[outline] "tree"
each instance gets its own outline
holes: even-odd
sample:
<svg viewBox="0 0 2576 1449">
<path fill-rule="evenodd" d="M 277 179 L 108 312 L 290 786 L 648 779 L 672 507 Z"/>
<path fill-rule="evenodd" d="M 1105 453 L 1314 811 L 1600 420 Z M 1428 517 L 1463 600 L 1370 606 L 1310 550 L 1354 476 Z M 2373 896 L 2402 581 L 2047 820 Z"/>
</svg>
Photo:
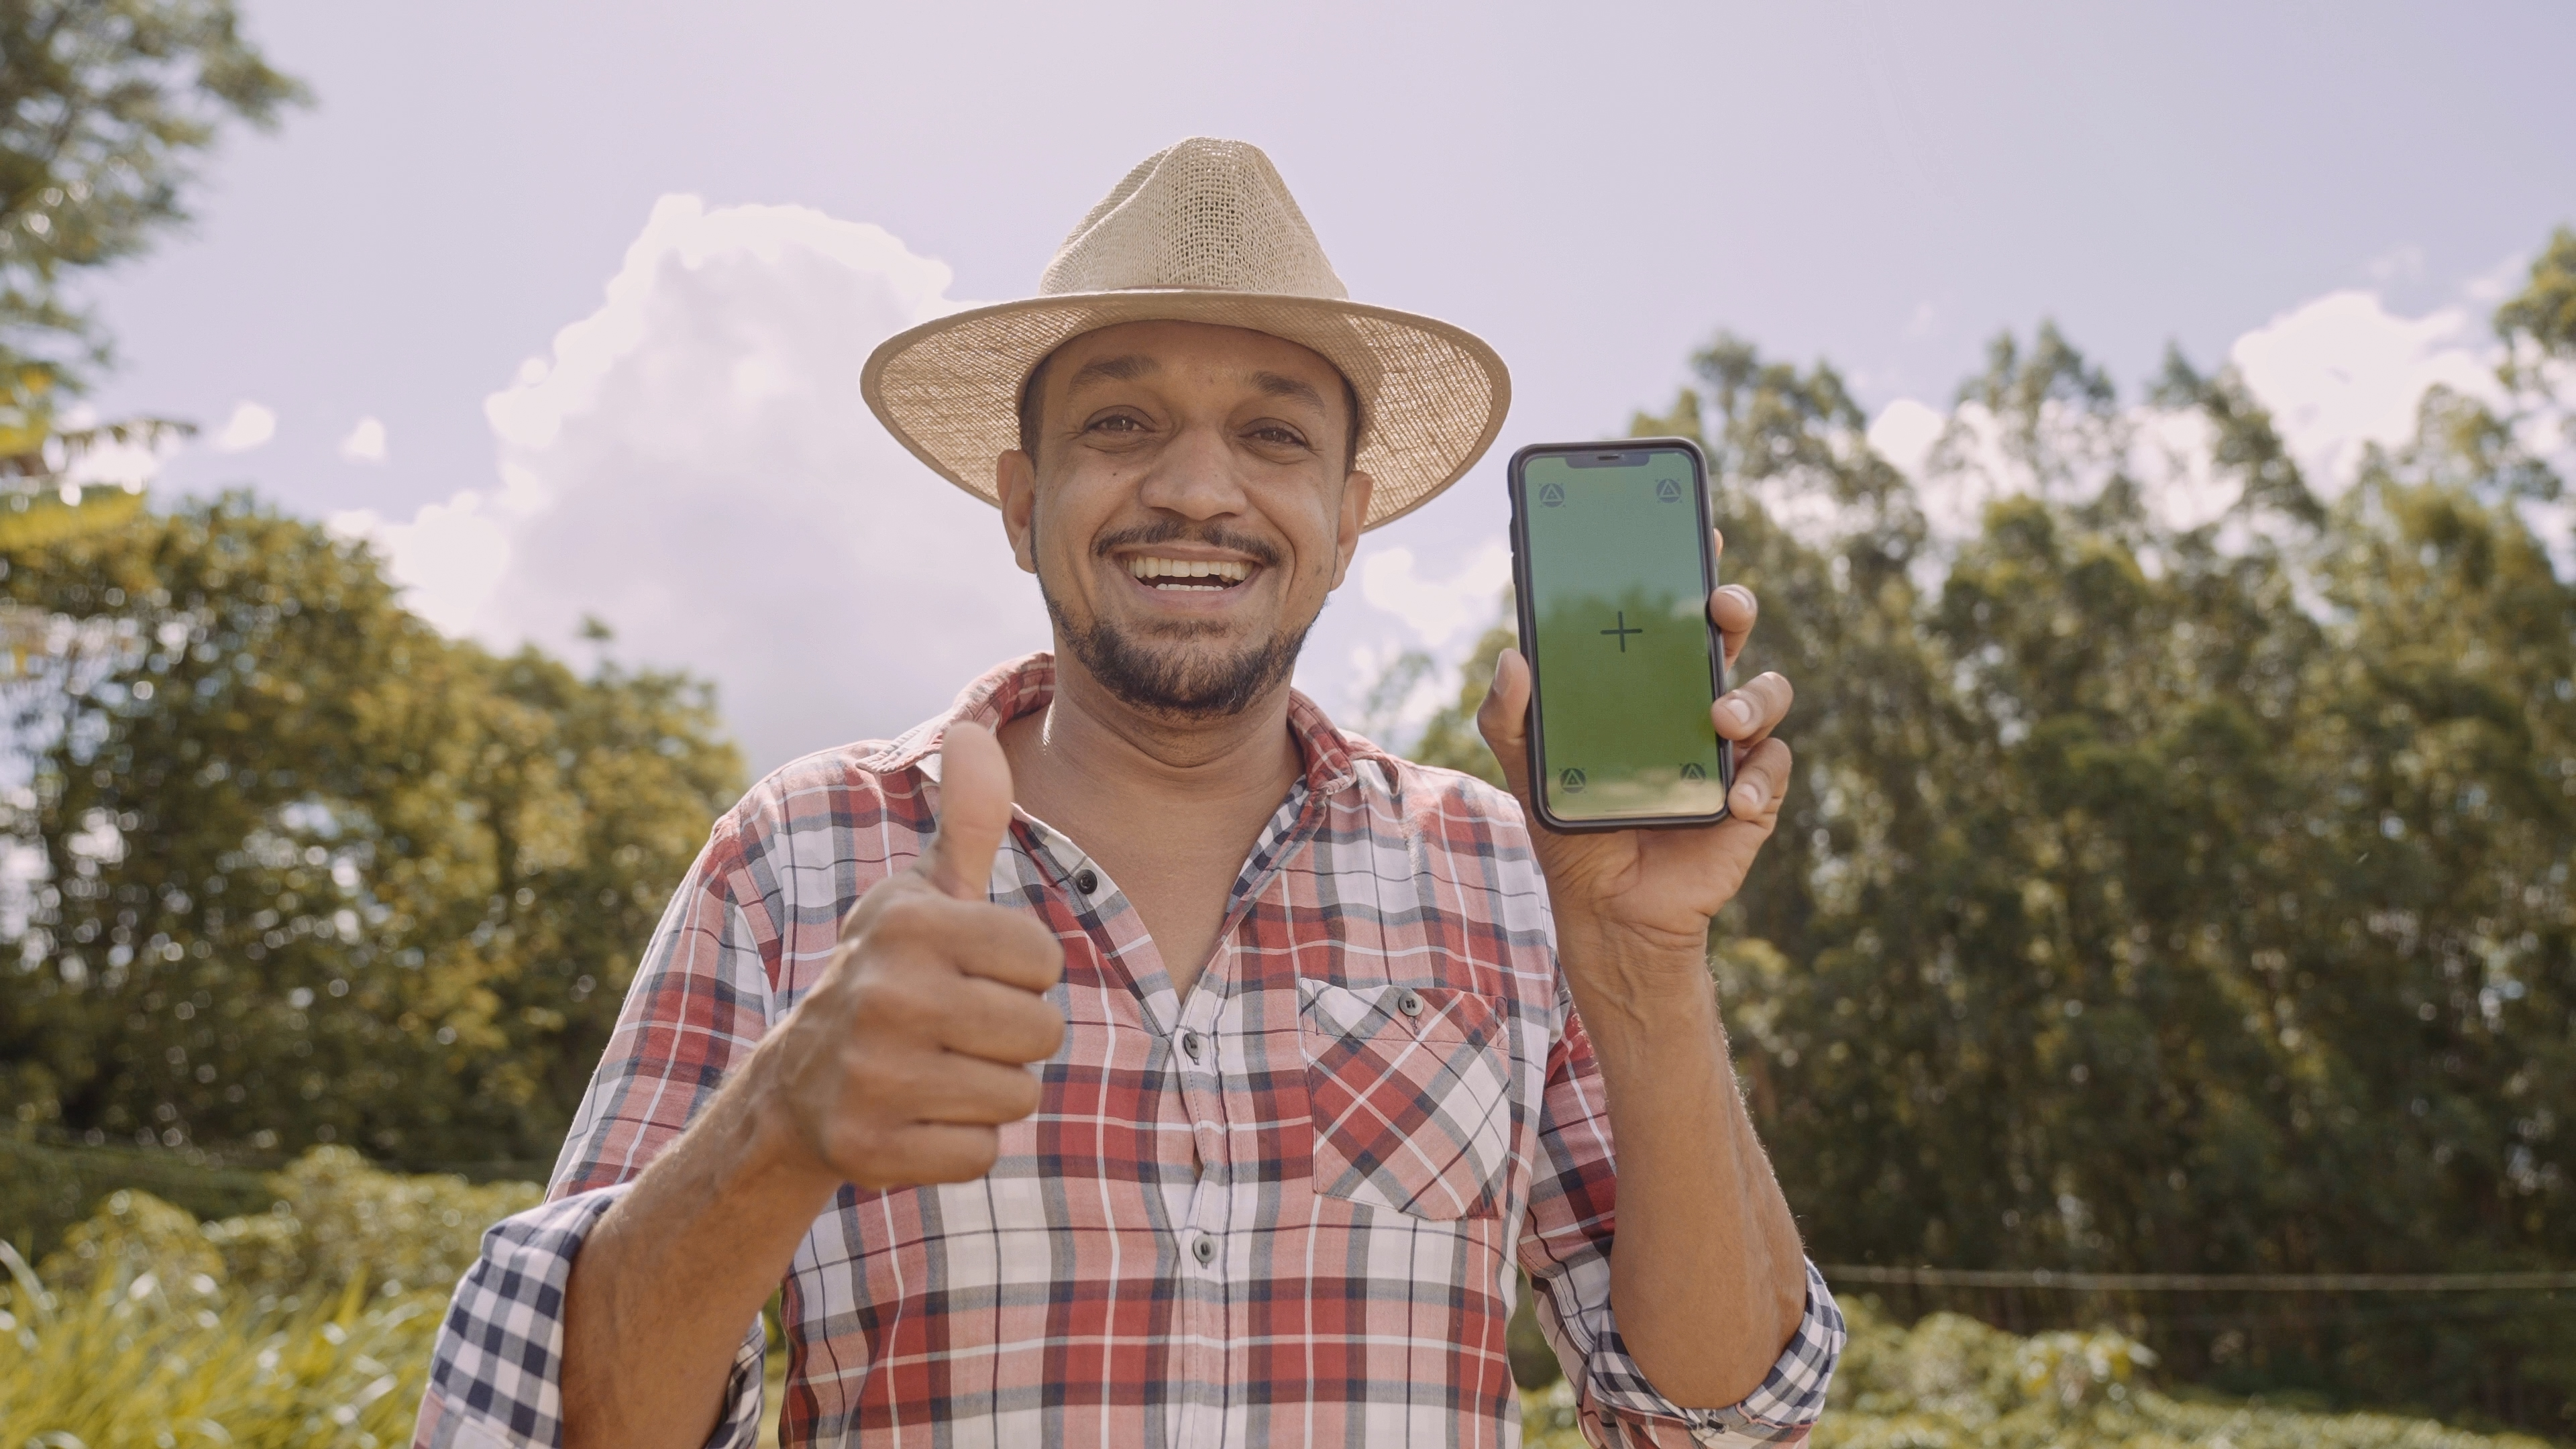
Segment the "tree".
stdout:
<svg viewBox="0 0 2576 1449">
<path fill-rule="evenodd" d="M 1710 454 L 1726 574 L 1760 591 L 1765 618 L 1738 672 L 1783 669 L 1801 693 L 1788 730 L 1800 775 L 1762 865 L 1712 932 L 1712 955 L 1754 1107 L 1820 1260 L 1988 1268 L 2271 1272 L 2541 1270 L 2576 1261 L 2576 1165 L 2565 1136 L 2576 1066 L 2576 589 L 2555 572 L 2526 510 L 2558 499 L 2561 481 L 2527 445 L 2554 430 L 2436 389 L 2408 446 L 2372 453 L 2343 497 L 2320 501 L 2241 378 L 2199 374 L 2177 355 L 2137 404 L 2051 327 L 1997 341 L 1916 486 L 1870 452 L 1861 416 L 1830 367 L 1790 368 L 1727 336 L 1696 358 L 1699 386 L 1634 431 L 1700 437 Z M 2576 1396 L 2576 1339 L 2544 1301 L 2489 1299 L 2445 1309 L 2321 1300 L 1976 1297 L 1946 1300 L 2010 1321 L 2130 1315 L 2181 1374 L 2555 1425 Z M 2188 528 L 2169 522 L 2135 468 L 2144 431 L 2180 416 L 2201 472 L 2239 485 L 2226 511 Z M 2576 242 L 2563 234 L 2496 322 L 2527 370 L 2552 347 Z M 1434 762 L 1472 766 L 1473 682 L 1418 747 Z M 1932 493 L 1993 499 L 1964 542 L 1934 543 L 1921 500 Z"/>
<path fill-rule="evenodd" d="M 21 389 L 30 367 L 57 387 L 77 387 L 84 365 L 105 361 L 106 346 L 91 317 L 65 292 L 67 277 L 136 254 L 187 216 L 182 196 L 197 160 L 229 119 L 265 127 L 307 96 L 301 84 L 275 70 L 242 35 L 232 0 L 0 0 L 0 382 Z"/>
<path fill-rule="evenodd" d="M 338 1140 L 402 1162 L 543 1160 L 559 1142 L 659 907 L 739 784 L 739 756 L 717 738 L 709 692 L 686 678 L 602 666 L 586 679 L 532 650 L 503 658 L 444 638 L 402 608 L 371 553 L 238 495 L 6 556 L 0 591 L 45 633 L 7 688 L 20 785 L 0 820 L 40 869 L 18 912 L 9 990 L 0 994 L 0 1092 L 20 1124 L 100 1140 L 286 1151 Z"/>
</svg>

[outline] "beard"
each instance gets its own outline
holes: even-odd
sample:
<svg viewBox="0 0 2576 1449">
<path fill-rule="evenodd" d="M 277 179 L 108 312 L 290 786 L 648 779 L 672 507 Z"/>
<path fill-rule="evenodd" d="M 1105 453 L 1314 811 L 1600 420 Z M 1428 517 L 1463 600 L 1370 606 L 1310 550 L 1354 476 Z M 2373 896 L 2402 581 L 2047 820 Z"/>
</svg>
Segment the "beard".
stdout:
<svg viewBox="0 0 2576 1449">
<path fill-rule="evenodd" d="M 1165 625 L 1140 636 L 1101 621 L 1086 626 L 1072 618 L 1040 570 L 1039 588 L 1050 618 L 1069 652 L 1112 696 L 1140 712 L 1172 720 L 1204 720 L 1236 716 L 1288 678 L 1313 620 L 1213 656 L 1188 646 L 1222 632 L 1216 625 Z M 1095 555 L 1105 558 L 1118 548 L 1165 542 L 1194 535 L 1198 541 L 1243 552 L 1275 568 L 1278 552 L 1263 542 L 1167 523 L 1113 534 L 1095 544 Z"/>
</svg>

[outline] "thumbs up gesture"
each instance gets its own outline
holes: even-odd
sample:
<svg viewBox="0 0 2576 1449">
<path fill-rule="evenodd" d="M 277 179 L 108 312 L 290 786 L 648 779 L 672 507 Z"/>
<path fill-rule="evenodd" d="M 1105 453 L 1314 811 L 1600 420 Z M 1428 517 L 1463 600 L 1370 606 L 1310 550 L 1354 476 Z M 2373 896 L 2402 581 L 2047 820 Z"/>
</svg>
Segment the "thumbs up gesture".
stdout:
<svg viewBox="0 0 2576 1449">
<path fill-rule="evenodd" d="M 1053 1055 L 1066 1029 L 1061 1013 L 1041 995 L 1062 975 L 1062 950 L 1054 934 L 1032 917 L 988 902 L 987 881 L 1011 819 L 1012 786 L 1008 763 L 995 736 L 977 725 L 951 725 L 942 748 L 941 811 L 934 843 L 911 870 L 879 883 L 849 912 L 824 977 L 784 1024 L 772 1088 L 794 1137 L 816 1165 L 842 1180 L 873 1188 L 973 1180 L 989 1170 L 998 1155 L 998 1126 L 1026 1117 L 1040 1103 L 1040 1083 L 1025 1065 Z"/>
</svg>

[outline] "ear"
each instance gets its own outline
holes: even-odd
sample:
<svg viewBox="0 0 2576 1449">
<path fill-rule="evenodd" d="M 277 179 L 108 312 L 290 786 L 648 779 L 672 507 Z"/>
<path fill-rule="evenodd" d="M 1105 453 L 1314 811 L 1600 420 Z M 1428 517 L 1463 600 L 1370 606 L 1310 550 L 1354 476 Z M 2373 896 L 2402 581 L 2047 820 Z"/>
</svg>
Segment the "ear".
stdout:
<svg viewBox="0 0 2576 1449">
<path fill-rule="evenodd" d="M 1356 551 L 1373 492 L 1374 480 L 1367 472 L 1355 470 L 1347 475 L 1337 521 L 1337 556 L 1331 587 L 1337 589 L 1343 582 Z"/>
<path fill-rule="evenodd" d="M 1025 572 L 1035 574 L 1033 526 L 1036 497 L 1036 481 L 1033 461 L 1022 450 L 1012 449 L 1000 454 L 996 461 L 996 489 L 1005 527 L 1017 565 Z"/>
</svg>

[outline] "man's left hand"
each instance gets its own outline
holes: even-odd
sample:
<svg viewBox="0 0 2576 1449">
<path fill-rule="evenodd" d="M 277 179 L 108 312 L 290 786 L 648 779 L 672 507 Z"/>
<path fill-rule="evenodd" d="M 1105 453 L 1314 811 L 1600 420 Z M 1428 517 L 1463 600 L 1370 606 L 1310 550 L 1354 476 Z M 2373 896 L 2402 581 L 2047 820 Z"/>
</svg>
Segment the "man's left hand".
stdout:
<svg viewBox="0 0 2576 1449">
<path fill-rule="evenodd" d="M 1531 673 L 1517 649 L 1502 654 L 1477 723 L 1523 808 L 1546 880 L 1561 941 L 1582 938 L 1599 947 L 1622 974 L 1641 973 L 1620 984 L 1642 990 L 1683 983 L 1704 991 L 1708 921 L 1738 892 L 1759 849 L 1773 832 L 1791 772 L 1791 751 L 1771 735 L 1791 707 L 1793 692 L 1787 678 L 1769 671 L 1718 698 L 1710 712 L 1716 732 L 1736 745 L 1736 768 L 1725 820 L 1705 827 L 1566 833 L 1545 829 L 1534 808 L 1526 742 Z M 1707 612 L 1720 633 L 1729 671 L 1754 625 L 1758 609 L 1754 594 L 1738 584 L 1714 590 Z"/>
</svg>

